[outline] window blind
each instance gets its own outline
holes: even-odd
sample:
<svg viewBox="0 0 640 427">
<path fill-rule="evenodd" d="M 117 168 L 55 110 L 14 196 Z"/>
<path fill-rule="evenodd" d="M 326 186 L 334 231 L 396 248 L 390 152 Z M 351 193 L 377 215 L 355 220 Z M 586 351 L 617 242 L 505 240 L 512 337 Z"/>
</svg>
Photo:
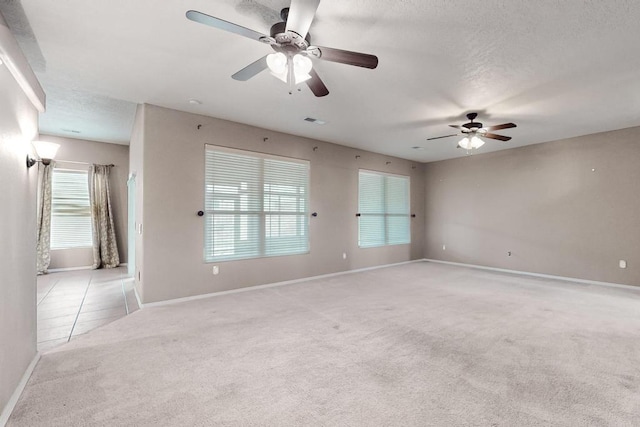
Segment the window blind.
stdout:
<svg viewBox="0 0 640 427">
<path fill-rule="evenodd" d="M 360 248 L 373 247 L 386 245 L 405 244 L 410 243 L 410 204 L 409 177 L 363 170 L 359 170 L 359 232 L 358 243 Z"/>
<path fill-rule="evenodd" d="M 88 172 L 59 169 L 54 169 L 52 175 L 51 237 L 50 241 L 51 249 L 65 249 L 92 246 L 92 236 L 91 213 L 88 184 Z"/>
<path fill-rule="evenodd" d="M 207 145 L 205 149 L 205 235 L 204 260 L 208 262 L 305 253 L 309 252 L 308 225 L 308 208 L 309 162 L 305 161 Z"/>
</svg>

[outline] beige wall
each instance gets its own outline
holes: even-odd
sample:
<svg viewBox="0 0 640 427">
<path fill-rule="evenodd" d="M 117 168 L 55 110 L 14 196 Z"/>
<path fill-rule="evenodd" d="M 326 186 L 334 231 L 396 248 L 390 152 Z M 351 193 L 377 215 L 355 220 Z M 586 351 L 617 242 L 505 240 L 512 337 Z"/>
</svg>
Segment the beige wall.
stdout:
<svg viewBox="0 0 640 427">
<path fill-rule="evenodd" d="M 144 170 L 144 196 L 139 194 L 138 205 L 143 204 L 143 228 L 142 245 L 145 250 L 139 266 L 144 303 L 349 270 L 423 258 L 424 196 L 422 166 L 407 161 L 222 120 L 146 105 L 144 112 L 144 144 L 142 151 Z M 203 262 L 203 219 L 195 214 L 203 208 L 204 166 L 204 144 L 219 145 L 309 160 L 311 165 L 310 188 L 310 210 L 319 214 L 310 220 L 310 254 L 217 263 L 221 274 L 212 276 L 212 265 Z M 363 168 L 411 176 L 412 211 L 418 216 L 412 220 L 412 244 L 360 250 L 357 245 L 357 180 L 359 168 Z M 136 168 L 140 168 L 140 159 L 135 156 Z M 342 253 L 347 253 L 347 259 L 343 260 Z"/>
<path fill-rule="evenodd" d="M 16 83 L 6 66 L 0 66 L 0 414 L 3 411 L 30 363 L 36 354 L 36 278 L 35 257 L 36 235 L 36 182 L 38 170 L 37 165 L 27 170 L 25 162 L 30 142 L 37 134 L 37 112 Z M 0 14 L 0 26 L 4 22 Z"/>
<path fill-rule="evenodd" d="M 637 127 L 485 154 L 427 164 L 425 172 L 426 222 L 425 257 L 435 259 L 592 280 L 634 285 L 640 285 L 640 190 L 640 127 Z M 621 258 L 628 262 L 628 269 L 619 269 L 618 262 Z"/>
<path fill-rule="evenodd" d="M 129 168 L 129 146 L 114 144 L 44 135 L 40 135 L 40 139 L 61 144 L 56 157 L 56 166 L 67 169 L 73 169 L 88 170 L 90 166 L 64 162 L 64 160 L 78 162 L 115 165 L 111 172 L 111 194 L 113 206 L 113 211 L 117 242 L 121 263 L 127 263 L 127 183 Z M 75 248 L 71 249 L 52 250 L 50 269 L 84 267 L 91 266 L 93 262 L 92 248 Z"/>
</svg>

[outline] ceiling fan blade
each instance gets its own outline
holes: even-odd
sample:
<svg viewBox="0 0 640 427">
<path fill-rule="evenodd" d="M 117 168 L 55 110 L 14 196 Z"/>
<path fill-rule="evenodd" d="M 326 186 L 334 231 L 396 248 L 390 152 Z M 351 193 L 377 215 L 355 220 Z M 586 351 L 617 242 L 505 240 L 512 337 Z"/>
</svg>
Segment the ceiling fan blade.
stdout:
<svg viewBox="0 0 640 427">
<path fill-rule="evenodd" d="M 494 139 L 502 141 L 508 141 L 513 138 L 506 136 L 504 136 L 490 133 L 486 133 L 483 135 L 481 135 L 482 137 L 487 138 Z"/>
<path fill-rule="evenodd" d="M 486 128 L 488 131 L 493 131 L 517 127 L 516 124 L 512 123 L 507 123 L 499 125 L 491 126 L 490 126 Z"/>
<path fill-rule="evenodd" d="M 450 125 L 448 126 L 454 128 L 459 129 L 463 129 L 463 127 L 459 125 Z"/>
<path fill-rule="evenodd" d="M 320 59 L 332 62 L 342 63 L 355 66 L 372 69 L 376 68 L 378 64 L 378 58 L 374 55 L 361 53 L 326 47 L 315 46 L 309 49 L 310 53 Z"/>
<path fill-rule="evenodd" d="M 262 71 L 268 68 L 266 59 L 267 55 L 250 64 L 232 75 L 232 78 L 239 81 L 246 81 L 253 77 Z"/>
<path fill-rule="evenodd" d="M 309 73 L 311 75 L 311 79 L 307 80 L 306 82 L 310 89 L 316 97 L 322 97 L 328 95 L 329 91 L 313 68 Z"/>
<path fill-rule="evenodd" d="M 290 5 L 289 12 L 286 24 L 286 31 L 293 31 L 298 34 L 303 38 L 305 38 L 309 30 L 311 24 L 315 16 L 316 11 L 321 0 L 292 0 Z"/>
<path fill-rule="evenodd" d="M 441 136 L 439 137 L 427 138 L 427 140 L 433 140 L 445 138 L 456 136 L 459 134 L 450 134 L 452 135 Z"/>
<path fill-rule="evenodd" d="M 223 30 L 243 36 L 258 41 L 262 39 L 270 39 L 267 35 L 255 31 L 238 25 L 200 12 L 193 10 L 186 11 L 186 16 L 189 20 Z"/>
</svg>

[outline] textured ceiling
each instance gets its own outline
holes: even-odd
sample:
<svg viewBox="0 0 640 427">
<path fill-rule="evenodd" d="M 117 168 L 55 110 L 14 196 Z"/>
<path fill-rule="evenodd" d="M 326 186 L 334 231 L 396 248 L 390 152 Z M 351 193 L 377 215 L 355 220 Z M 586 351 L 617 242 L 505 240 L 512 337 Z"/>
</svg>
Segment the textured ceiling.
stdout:
<svg viewBox="0 0 640 427">
<path fill-rule="evenodd" d="M 25 50 L 48 95 L 48 111 L 41 116 L 41 132 L 127 144 L 136 103 L 151 103 L 419 161 L 431 161 L 467 155 L 464 150 L 456 149 L 457 138 L 426 141 L 429 137 L 451 134 L 449 123 L 463 124 L 465 112 L 479 111 L 479 120 L 488 125 L 513 121 L 519 127 L 499 132 L 514 137 L 509 143 L 490 140 L 477 152 L 486 152 L 580 135 L 640 125 L 640 2 L 636 0 L 538 0 L 488 0 L 481 2 L 454 0 L 350 1 L 322 0 L 310 30 L 314 44 L 376 54 L 380 65 L 374 70 L 315 60 L 314 67 L 331 92 L 326 98 L 315 98 L 304 84 L 300 91 L 289 96 L 287 86 L 264 71 L 246 83 L 233 80 L 230 75 L 269 52 L 271 48 L 252 40 L 186 20 L 185 12 L 192 8 L 267 34 L 278 18 L 280 9 L 289 5 L 287 0 L 163 0 L 63 0 L 0 0 L 1 10 Z M 322 126 L 302 120 L 310 116 L 328 122 Z M 190 97 L 202 101 L 202 105 L 189 105 Z"/>
</svg>

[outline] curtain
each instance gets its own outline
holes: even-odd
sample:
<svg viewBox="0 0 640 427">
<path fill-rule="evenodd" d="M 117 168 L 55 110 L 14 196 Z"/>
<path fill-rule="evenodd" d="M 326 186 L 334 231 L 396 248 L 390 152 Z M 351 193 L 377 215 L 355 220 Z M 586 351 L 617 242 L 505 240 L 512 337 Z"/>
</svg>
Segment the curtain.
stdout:
<svg viewBox="0 0 640 427">
<path fill-rule="evenodd" d="M 112 165 L 99 165 L 95 164 L 91 166 L 90 175 L 90 200 L 92 216 L 93 246 L 93 268 L 113 268 L 118 266 L 120 262 L 116 239 L 112 210 L 112 206 L 110 194 L 109 178 Z"/>
<path fill-rule="evenodd" d="M 52 172 L 55 164 L 52 160 L 49 165 L 39 164 L 38 172 L 37 201 L 37 235 L 36 258 L 37 274 L 46 274 L 50 263 L 50 245 L 51 223 L 52 176 Z"/>
</svg>

